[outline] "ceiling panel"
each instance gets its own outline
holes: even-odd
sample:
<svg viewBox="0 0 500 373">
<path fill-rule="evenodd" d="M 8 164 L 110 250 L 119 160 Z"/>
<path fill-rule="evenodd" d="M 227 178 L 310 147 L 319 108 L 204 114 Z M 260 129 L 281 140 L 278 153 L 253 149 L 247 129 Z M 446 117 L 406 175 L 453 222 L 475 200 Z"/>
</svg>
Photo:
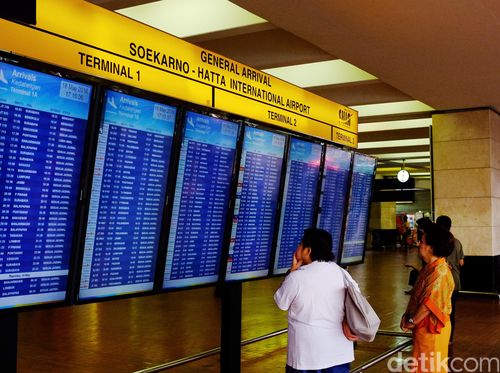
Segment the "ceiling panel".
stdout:
<svg viewBox="0 0 500 373">
<path fill-rule="evenodd" d="M 206 49 L 216 52 L 253 67 L 259 70 L 283 66 L 301 64 L 334 59 L 335 57 L 325 52 L 319 48 L 288 32 L 281 29 L 260 30 L 255 31 L 246 29 L 246 33 L 235 35 L 227 35 L 228 33 L 207 34 L 203 36 L 188 38 L 186 40 Z"/>
<path fill-rule="evenodd" d="M 406 129 L 386 131 L 362 132 L 358 134 L 358 142 L 365 142 L 386 141 L 395 140 L 416 139 L 429 138 L 429 128 L 414 128 L 412 129 Z"/>
<path fill-rule="evenodd" d="M 389 85 L 376 79 L 375 81 L 367 81 L 335 85 L 315 87 L 309 87 L 308 90 L 318 95 L 333 101 L 349 106 L 393 102 L 411 100 L 412 98 L 404 93 Z"/>
<path fill-rule="evenodd" d="M 389 148 L 378 148 L 360 149 L 360 151 L 366 154 L 377 155 L 375 156 L 387 155 L 384 159 L 398 160 L 414 158 L 418 158 L 427 157 L 430 150 L 430 147 L 427 145 L 420 145 L 416 146 L 393 147 Z M 428 152 L 425 154 L 420 154 L 423 152 Z"/>
<path fill-rule="evenodd" d="M 139 5 L 153 2 L 156 0 L 92 0 L 88 1 L 101 6 L 108 9 L 113 10 L 121 9 Z"/>
</svg>

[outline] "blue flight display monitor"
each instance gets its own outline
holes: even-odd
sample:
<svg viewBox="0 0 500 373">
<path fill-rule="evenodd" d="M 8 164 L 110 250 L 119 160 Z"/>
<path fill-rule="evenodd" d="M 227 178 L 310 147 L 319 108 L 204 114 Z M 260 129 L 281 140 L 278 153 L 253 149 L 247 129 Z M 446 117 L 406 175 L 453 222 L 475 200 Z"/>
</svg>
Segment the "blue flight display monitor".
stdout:
<svg viewBox="0 0 500 373">
<path fill-rule="evenodd" d="M 352 152 L 342 150 L 333 146 L 328 145 L 326 149 L 325 160 L 321 190 L 317 227 L 328 231 L 332 236 L 332 252 L 337 259 L 344 220 L 346 203 L 348 191 L 348 184 L 352 158 Z"/>
<path fill-rule="evenodd" d="M 244 142 L 238 177 L 238 181 L 226 272 L 226 281 L 241 280 L 265 276 L 268 274 L 270 263 L 270 255 L 273 237 L 280 185 L 281 173 L 286 139 L 284 135 L 253 128 L 248 126 L 245 130 Z"/>
<path fill-rule="evenodd" d="M 317 190 L 320 174 L 320 168 L 322 148 L 320 144 L 304 141 L 293 137 L 291 141 L 287 166 L 282 207 L 278 235 L 277 247 L 273 271 L 273 274 L 281 274 L 286 272 L 291 266 L 293 255 L 298 244 L 300 243 L 304 230 L 312 226 L 313 224 L 314 213 Z"/>
<path fill-rule="evenodd" d="M 217 118 L 192 112 L 186 112 L 184 135 L 181 150 L 175 192 L 163 284 L 163 289 L 185 287 L 214 283 L 218 280 L 220 261 L 230 197 L 230 189 L 236 154 L 236 150 L 239 133 L 239 124 Z"/>
<path fill-rule="evenodd" d="M 105 107 L 99 132 L 83 255 L 79 294 L 79 299 L 107 297 L 125 294 L 149 291 L 153 289 L 156 262 L 164 204 L 172 143 L 176 116 L 176 108 L 152 101 L 109 90 L 105 92 Z"/>
<path fill-rule="evenodd" d="M 69 268 L 80 183 L 80 177 L 92 89 L 89 85 L 0 62 L 0 308 L 18 307 L 62 301 L 66 298 Z"/>
<path fill-rule="evenodd" d="M 369 206 L 371 201 L 372 189 L 376 163 L 376 159 L 362 154 L 356 153 L 354 157 L 353 169 L 345 232 L 341 258 L 341 264 L 348 264 L 361 263 L 364 258 L 366 233 L 369 218 Z"/>
</svg>

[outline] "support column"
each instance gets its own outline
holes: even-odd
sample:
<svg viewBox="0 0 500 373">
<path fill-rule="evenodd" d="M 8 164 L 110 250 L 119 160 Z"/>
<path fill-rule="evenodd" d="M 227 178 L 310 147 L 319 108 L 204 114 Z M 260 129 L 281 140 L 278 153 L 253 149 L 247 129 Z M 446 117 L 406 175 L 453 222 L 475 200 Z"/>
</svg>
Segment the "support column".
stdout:
<svg viewBox="0 0 500 373">
<path fill-rule="evenodd" d="M 386 247 L 395 245 L 395 234 L 390 232 L 394 232 L 396 228 L 396 206 L 395 202 L 372 202 L 370 210 L 370 217 L 369 228 L 370 230 L 367 239 L 367 246 L 379 249 Z"/>
<path fill-rule="evenodd" d="M 241 348 L 242 298 L 242 282 L 230 282 L 222 284 L 221 332 L 221 336 L 220 373 L 240 373 L 241 365 Z"/>
<path fill-rule="evenodd" d="M 15 373 L 17 369 L 17 353 L 18 331 L 18 316 L 17 311 L 0 314 L 0 372 L 5 373 Z"/>
<path fill-rule="evenodd" d="M 462 242 L 466 256 L 465 265 L 462 269 L 462 290 L 498 292 L 500 287 L 500 116 L 492 110 L 484 109 L 433 115 L 433 164 L 435 216 L 448 215 L 452 220 L 452 232 Z"/>
</svg>

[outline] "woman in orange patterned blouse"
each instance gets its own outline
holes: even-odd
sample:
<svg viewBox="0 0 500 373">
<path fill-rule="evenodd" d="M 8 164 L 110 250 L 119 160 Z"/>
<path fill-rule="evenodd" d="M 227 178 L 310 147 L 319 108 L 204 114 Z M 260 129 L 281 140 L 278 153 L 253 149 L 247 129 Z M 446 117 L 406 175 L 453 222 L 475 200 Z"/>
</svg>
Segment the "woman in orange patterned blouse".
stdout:
<svg viewBox="0 0 500 373">
<path fill-rule="evenodd" d="M 411 370 L 417 372 L 447 372 L 448 349 L 451 327 L 449 315 L 451 311 L 451 298 L 454 287 L 454 280 L 446 260 L 452 249 L 453 235 L 435 224 L 431 223 L 426 229 L 419 246 L 419 253 L 426 264 L 420 272 L 415 284 L 409 303 L 401 321 L 401 327 L 402 331 L 413 330 L 413 363 L 416 370 Z"/>
</svg>

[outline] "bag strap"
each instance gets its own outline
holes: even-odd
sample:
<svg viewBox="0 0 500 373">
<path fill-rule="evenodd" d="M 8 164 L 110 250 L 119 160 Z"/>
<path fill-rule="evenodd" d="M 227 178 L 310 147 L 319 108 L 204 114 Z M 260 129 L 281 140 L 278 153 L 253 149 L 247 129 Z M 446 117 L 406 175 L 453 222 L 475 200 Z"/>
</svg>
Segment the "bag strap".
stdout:
<svg viewBox="0 0 500 373">
<path fill-rule="evenodd" d="M 348 272 L 346 270 L 339 266 L 340 269 L 343 277 L 345 287 L 347 288 L 348 285 L 352 285 L 352 283 L 347 275 Z"/>
<path fill-rule="evenodd" d="M 344 285 L 346 285 L 347 277 L 346 279 L 346 274 L 344 272 L 345 270 L 343 268 L 339 267 L 342 274 L 342 278 L 343 278 Z"/>
<path fill-rule="evenodd" d="M 341 267 L 339 267 L 341 270 L 344 282 L 344 287 L 345 285 L 346 290 L 349 285 L 353 287 L 359 292 L 360 292 L 359 285 L 358 285 L 352 280 L 351 279 L 349 274 L 346 270 Z"/>
</svg>

